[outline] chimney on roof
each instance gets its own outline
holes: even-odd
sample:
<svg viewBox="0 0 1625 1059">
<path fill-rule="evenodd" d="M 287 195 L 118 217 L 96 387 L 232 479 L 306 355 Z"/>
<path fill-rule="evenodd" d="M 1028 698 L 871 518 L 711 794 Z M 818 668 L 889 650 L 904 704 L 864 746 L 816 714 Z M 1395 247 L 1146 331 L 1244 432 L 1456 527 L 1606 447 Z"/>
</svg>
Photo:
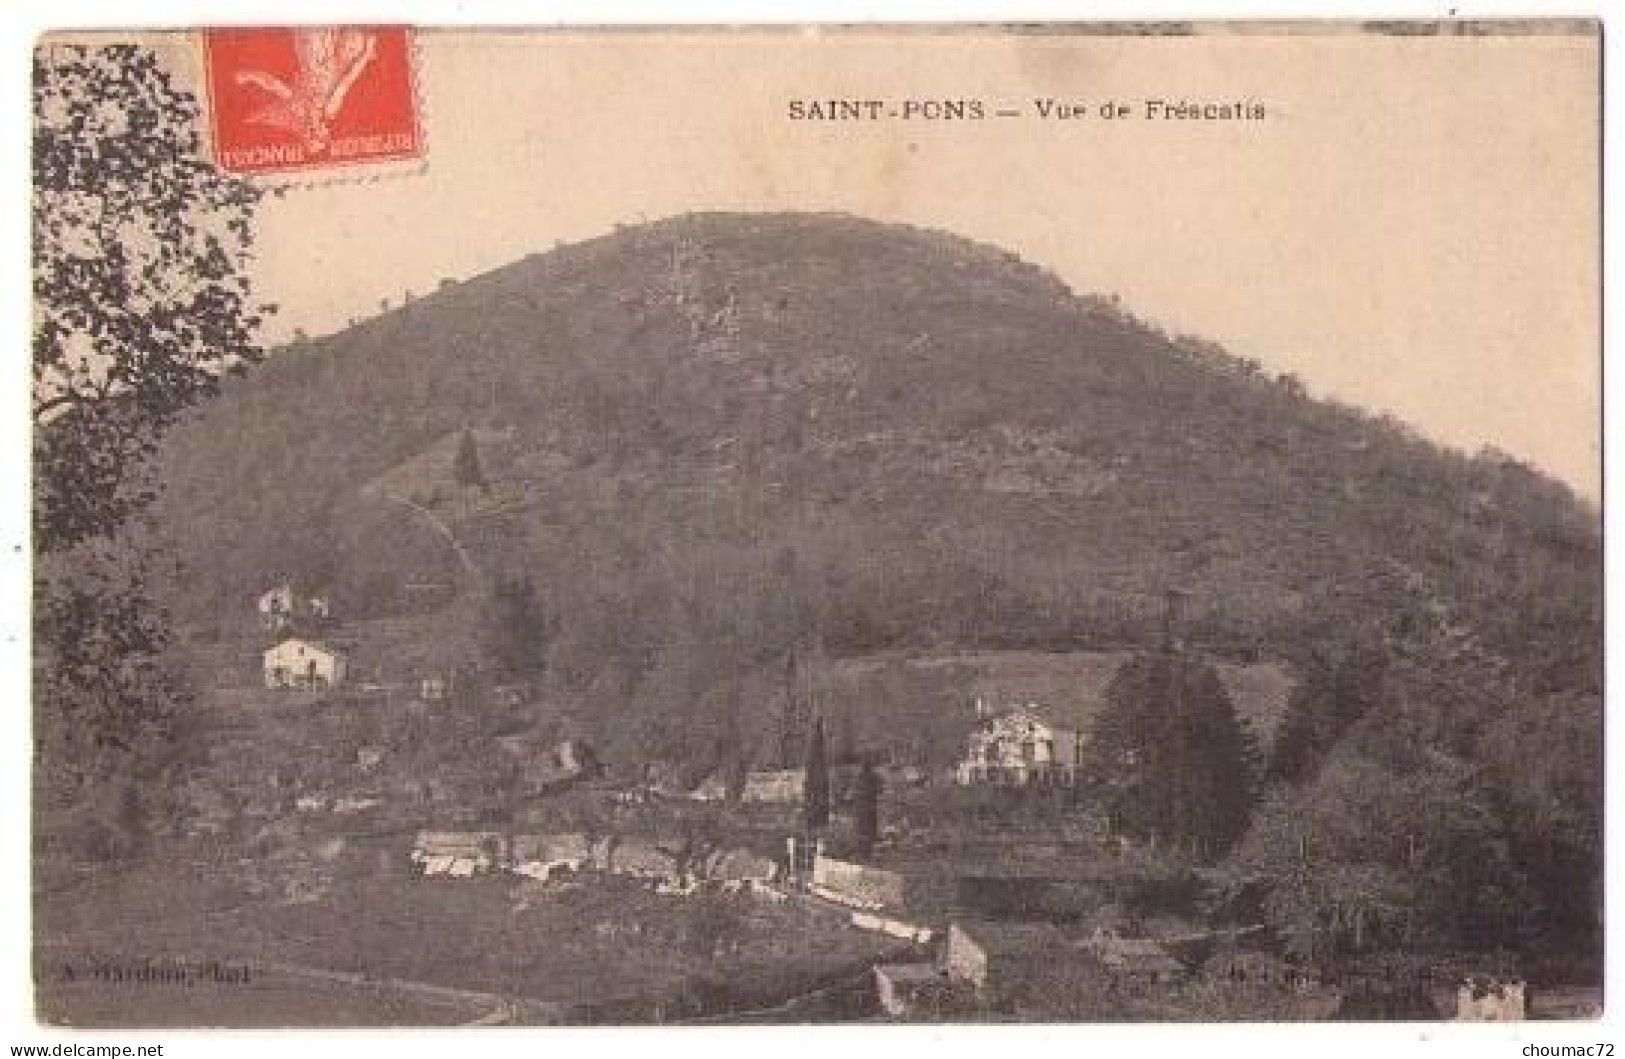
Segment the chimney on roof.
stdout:
<svg viewBox="0 0 1625 1059">
<path fill-rule="evenodd" d="M 975 712 L 978 720 L 984 719 L 988 716 L 989 710 L 985 698 L 978 696 L 975 700 Z"/>
<path fill-rule="evenodd" d="M 1163 649 L 1165 653 L 1176 654 L 1184 649 L 1183 630 L 1184 606 L 1188 593 L 1178 588 L 1169 588 L 1165 594 L 1165 605 L 1163 619 Z"/>
</svg>

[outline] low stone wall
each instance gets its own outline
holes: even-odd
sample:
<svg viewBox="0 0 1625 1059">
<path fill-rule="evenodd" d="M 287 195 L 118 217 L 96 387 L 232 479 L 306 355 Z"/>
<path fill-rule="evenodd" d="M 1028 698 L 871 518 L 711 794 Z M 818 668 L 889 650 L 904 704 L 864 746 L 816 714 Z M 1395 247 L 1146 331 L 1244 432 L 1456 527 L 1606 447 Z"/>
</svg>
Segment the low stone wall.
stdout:
<svg viewBox="0 0 1625 1059">
<path fill-rule="evenodd" d="M 812 884 L 815 892 L 823 891 L 828 898 L 866 909 L 900 908 L 905 904 L 906 880 L 902 874 L 872 866 L 821 856 L 814 861 Z"/>
<path fill-rule="evenodd" d="M 861 912 L 853 912 L 851 919 L 852 924 L 857 928 L 886 934 L 892 937 L 915 944 L 928 944 L 933 940 L 934 934 L 929 928 L 884 916 Z"/>
</svg>

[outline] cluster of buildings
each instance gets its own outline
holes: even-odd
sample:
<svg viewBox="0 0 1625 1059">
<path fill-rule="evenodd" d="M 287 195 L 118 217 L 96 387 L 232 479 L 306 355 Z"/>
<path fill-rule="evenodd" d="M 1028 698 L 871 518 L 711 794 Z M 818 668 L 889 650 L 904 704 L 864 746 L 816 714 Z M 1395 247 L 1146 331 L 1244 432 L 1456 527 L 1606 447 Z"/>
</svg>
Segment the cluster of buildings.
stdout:
<svg viewBox="0 0 1625 1059">
<path fill-rule="evenodd" d="M 1101 687 L 1067 696 L 1016 697 L 999 704 L 977 697 L 975 722 L 966 736 L 963 752 L 951 771 L 954 783 L 968 787 L 1069 788 L 1077 784 L 1091 718 L 1100 709 Z M 302 596 L 284 582 L 261 595 L 257 604 L 264 628 L 278 633 L 278 641 L 263 651 L 263 683 L 269 689 L 319 691 L 341 687 L 352 676 L 350 652 L 314 632 L 329 626 L 333 611 L 327 598 L 317 595 Z M 734 797 L 745 804 L 790 805 L 801 803 L 807 786 L 804 768 L 753 770 L 731 785 L 722 775 L 710 775 L 691 790 L 662 789 L 645 792 L 704 801 L 721 801 Z M 457 676 L 452 668 L 431 666 L 416 675 L 415 694 L 426 704 L 450 698 Z M 907 768 L 883 778 L 889 787 L 920 784 L 927 779 L 924 769 Z M 836 793 L 850 786 L 853 779 L 836 768 L 831 777 Z"/>
<path fill-rule="evenodd" d="M 289 582 L 283 582 L 268 589 L 257 598 L 257 609 L 261 626 L 266 632 L 279 633 L 301 624 L 319 623 L 331 618 L 331 601 L 322 594 L 304 594 L 297 592 Z"/>
<path fill-rule="evenodd" d="M 1267 951 L 1235 946 L 1188 945 L 1190 938 L 1151 937 L 1102 924 L 1080 930 L 1063 915 L 1048 923 L 1005 918 L 989 894 L 1030 914 L 1050 908 L 1068 914 L 1097 901 L 1091 882 L 1034 875 L 937 871 L 936 876 L 830 856 L 821 845 L 799 847 L 793 838 L 783 859 L 736 847 L 689 858 L 650 838 L 573 832 L 518 834 L 500 830 L 419 831 L 407 856 L 411 870 L 420 877 L 455 879 L 502 874 L 545 886 L 613 877 L 635 880 L 663 894 L 689 894 L 710 888 L 752 893 L 774 901 L 800 900 L 846 916 L 855 927 L 883 933 L 933 952 L 932 958 L 875 966 L 875 992 L 883 1012 L 894 1017 L 983 1012 L 1044 995 L 1102 989 L 1114 995 L 1175 987 L 1194 977 L 1225 987 L 1304 995 L 1320 988 L 1311 975 Z M 1097 694 L 1071 702 L 1019 695 L 999 704 L 980 698 L 951 780 L 963 787 L 1072 788 L 1078 783 Z M 332 623 L 330 601 L 279 584 L 258 597 L 260 627 L 278 638 L 261 656 L 266 689 L 318 691 L 343 687 L 352 676 L 349 652 L 318 633 Z M 806 799 L 805 769 L 767 769 L 726 780 L 718 773 L 686 791 L 654 782 L 616 796 L 680 797 L 694 801 L 789 807 Z M 501 748 L 533 767 L 532 794 L 602 771 L 590 748 L 573 740 L 542 748 L 514 735 Z M 1477 980 L 1462 984 L 1456 1006 L 1460 1019 L 1508 1020 L 1525 1018 L 1525 987 L 1520 980 Z M 449 670 L 421 674 L 418 698 L 430 704 L 450 697 L 454 678 Z M 884 781 L 889 789 L 923 784 L 929 776 L 919 768 L 890 767 Z M 836 798 L 853 781 L 857 769 L 831 771 Z M 312 853 L 310 875 L 338 855 L 324 847 Z M 375 769 L 379 760 L 357 758 L 359 770 Z M 372 808 L 368 805 L 330 807 L 334 813 Z"/>
<path fill-rule="evenodd" d="M 330 627 L 333 616 L 332 604 L 327 596 L 317 593 L 300 593 L 290 582 L 282 582 L 264 591 L 255 602 L 261 630 L 276 637 L 276 642 L 262 652 L 262 669 L 264 685 L 267 689 L 317 691 L 340 687 L 348 677 L 349 659 L 347 653 L 317 634 Z"/>
<path fill-rule="evenodd" d="M 1189 985 L 1202 995 L 1228 997 L 1230 1016 L 1248 1014 L 1266 1021 L 1281 1017 L 1320 1019 L 1337 1017 L 1342 989 L 1322 981 L 1312 969 L 1246 943 L 1234 932 L 1157 938 L 1128 934 L 1108 926 L 1079 929 L 1043 923 L 956 919 L 948 925 L 933 959 L 879 964 L 873 969 L 876 997 L 883 1013 L 893 1018 L 971 1016 L 992 1012 L 1016 1013 L 1026 1017 L 1117 1019 L 1129 1016 L 1136 1001 L 1150 1003 L 1139 1011 L 1156 1011 L 1158 998 Z M 1529 1017 L 1527 984 L 1518 977 L 1475 975 L 1459 981 L 1448 1000 L 1439 995 L 1439 1012 L 1458 1021 L 1521 1021 Z"/>
<path fill-rule="evenodd" d="M 950 923 L 932 960 L 879 964 L 873 969 L 876 997 L 883 1013 L 893 1018 L 960 1017 L 1000 1011 L 1029 1017 L 1118 1019 L 1160 1010 L 1168 995 L 1190 987 L 1198 996 L 1223 997 L 1229 1017 L 1245 1015 L 1261 1020 L 1338 1018 L 1344 989 L 1323 981 L 1312 968 L 1243 942 L 1235 932 L 1204 932 L 1178 937 L 1150 937 L 1103 926 L 1080 930 L 1056 924 L 957 919 Z M 1450 999 L 1439 998 L 1438 1012 L 1457 1021 L 1521 1021 L 1528 1018 L 1527 984 L 1520 978 L 1477 975 L 1458 982 Z"/>
<path fill-rule="evenodd" d="M 338 689 L 355 681 L 357 671 L 353 651 L 332 638 L 337 626 L 333 605 L 327 595 L 298 593 L 286 581 L 267 590 L 258 598 L 257 609 L 261 631 L 272 635 L 275 641 L 261 652 L 262 683 L 266 689 L 281 691 L 323 692 Z M 442 657 L 429 664 L 408 663 L 402 667 L 411 677 L 408 690 L 424 703 L 447 702 L 456 690 L 461 675 L 458 667 Z M 515 691 L 511 686 L 488 689 L 500 700 L 512 697 Z M 363 690 L 401 689 L 404 685 L 360 684 Z"/>
<path fill-rule="evenodd" d="M 876 992 L 883 1013 L 895 1017 L 962 1014 L 1058 1001 L 1057 992 L 1074 993 L 1092 985 L 1109 990 L 1133 991 L 1138 988 L 1172 984 L 1190 976 L 1191 970 L 1154 938 L 1124 937 L 1104 927 L 1078 936 L 1051 924 L 956 920 L 948 926 L 935 960 L 879 965 L 874 969 Z"/>
<path fill-rule="evenodd" d="M 649 839 L 616 835 L 591 836 L 580 832 L 520 834 L 488 831 L 419 831 L 408 857 L 415 871 L 425 877 L 467 878 L 501 872 L 544 882 L 581 878 L 591 873 L 637 879 L 667 893 L 691 893 L 709 883 L 726 890 L 763 890 L 780 880 L 780 868 L 776 860 L 742 848 L 716 850 L 686 862 Z"/>
</svg>

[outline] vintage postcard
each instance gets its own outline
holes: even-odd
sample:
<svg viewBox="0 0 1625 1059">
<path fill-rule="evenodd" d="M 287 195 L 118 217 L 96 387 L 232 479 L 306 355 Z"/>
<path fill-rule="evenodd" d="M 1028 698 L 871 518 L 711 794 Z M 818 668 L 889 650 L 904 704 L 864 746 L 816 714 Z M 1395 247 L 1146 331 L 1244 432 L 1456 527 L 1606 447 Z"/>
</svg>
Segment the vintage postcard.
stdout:
<svg viewBox="0 0 1625 1059">
<path fill-rule="evenodd" d="M 36 1019 L 55 1028 L 1584 1020 L 1600 1017 L 1603 987 L 1600 26 L 1580 21 L 506 30 L 357 25 L 51 33 L 37 42 L 33 83 L 33 433 L 32 970 Z"/>
</svg>

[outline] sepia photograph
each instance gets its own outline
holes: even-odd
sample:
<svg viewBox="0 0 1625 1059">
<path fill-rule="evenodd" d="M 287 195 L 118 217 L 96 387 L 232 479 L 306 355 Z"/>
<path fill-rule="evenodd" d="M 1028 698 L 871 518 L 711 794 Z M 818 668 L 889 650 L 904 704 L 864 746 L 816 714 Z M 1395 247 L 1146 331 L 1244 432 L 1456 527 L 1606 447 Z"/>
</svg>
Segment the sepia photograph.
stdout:
<svg viewBox="0 0 1625 1059">
<path fill-rule="evenodd" d="M 47 1031 L 842 1024 L 1543 1023 L 1603 1018 L 1602 27 L 1591 20 L 1385 21 L 488 28 L 393 24 L 54 30 L 32 43 L 30 692 L 26 850 L 33 1019 Z"/>
</svg>

